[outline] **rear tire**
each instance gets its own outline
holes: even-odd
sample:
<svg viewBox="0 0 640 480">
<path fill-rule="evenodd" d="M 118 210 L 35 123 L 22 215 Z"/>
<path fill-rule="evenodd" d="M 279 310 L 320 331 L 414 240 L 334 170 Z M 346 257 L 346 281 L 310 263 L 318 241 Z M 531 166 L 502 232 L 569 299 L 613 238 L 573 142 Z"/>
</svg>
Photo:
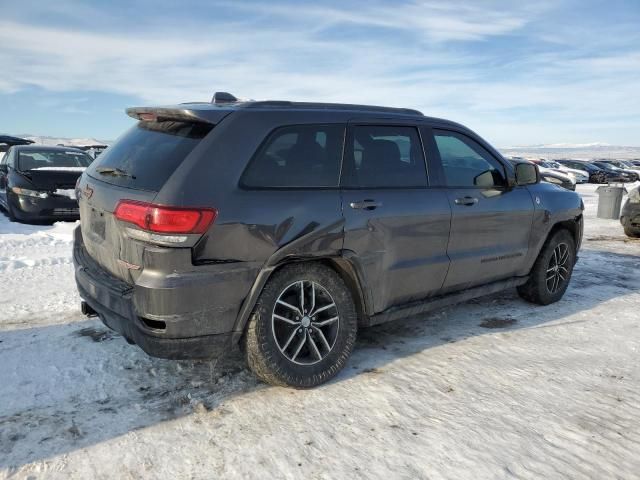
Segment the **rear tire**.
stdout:
<svg viewBox="0 0 640 480">
<path fill-rule="evenodd" d="M 575 244 L 573 237 L 567 230 L 563 229 L 557 231 L 547 239 L 531 271 L 528 282 L 517 289 L 520 296 L 527 301 L 541 305 L 547 305 L 556 302 L 561 299 L 569 285 L 576 257 Z"/>
<path fill-rule="evenodd" d="M 322 384 L 337 374 L 345 365 L 354 347 L 357 330 L 357 315 L 350 291 L 340 276 L 330 268 L 314 263 L 301 263 L 284 267 L 273 275 L 264 288 L 251 315 L 244 339 L 244 351 L 248 366 L 261 381 L 274 385 L 309 388 Z"/>
</svg>

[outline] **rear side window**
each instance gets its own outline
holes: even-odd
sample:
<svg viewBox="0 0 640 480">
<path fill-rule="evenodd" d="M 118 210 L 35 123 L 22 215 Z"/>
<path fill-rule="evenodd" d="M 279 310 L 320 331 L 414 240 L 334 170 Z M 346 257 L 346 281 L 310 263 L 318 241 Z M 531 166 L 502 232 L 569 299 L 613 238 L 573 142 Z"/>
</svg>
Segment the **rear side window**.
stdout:
<svg viewBox="0 0 640 480">
<path fill-rule="evenodd" d="M 299 125 L 279 128 L 272 132 L 257 152 L 244 174 L 241 182 L 243 186 L 259 188 L 298 187 L 337 187 L 339 181 L 340 161 L 342 153 L 345 127 L 341 125 Z"/>
<path fill-rule="evenodd" d="M 171 175 L 186 157 L 213 128 L 211 124 L 168 121 L 162 122 L 140 122 L 121 137 L 110 147 L 101 154 L 92 165 L 89 172 L 92 177 L 114 184 L 131 188 L 158 192 Z M 109 169 L 118 171 L 109 173 Z"/>
<path fill-rule="evenodd" d="M 348 188 L 398 188 L 425 187 L 427 183 L 426 169 L 422 147 L 419 135 L 415 127 L 399 126 L 380 126 L 369 125 L 352 127 L 349 143 L 345 152 L 342 185 Z"/>
<path fill-rule="evenodd" d="M 501 187 L 506 185 L 506 180 L 503 165 L 490 154 L 490 153 L 474 140 L 464 135 L 455 132 L 434 130 L 434 135 L 445 175 L 447 186 L 454 187 L 467 187 L 484 188 Z"/>
</svg>

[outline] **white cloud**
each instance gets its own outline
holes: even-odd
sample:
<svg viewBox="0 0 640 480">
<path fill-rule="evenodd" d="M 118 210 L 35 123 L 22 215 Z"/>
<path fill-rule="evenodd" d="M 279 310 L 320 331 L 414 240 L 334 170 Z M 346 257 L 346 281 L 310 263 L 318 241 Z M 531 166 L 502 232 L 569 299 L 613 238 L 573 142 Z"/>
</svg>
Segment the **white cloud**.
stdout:
<svg viewBox="0 0 640 480">
<path fill-rule="evenodd" d="M 121 18 L 118 27 L 96 29 L 38 25 L 25 19 L 0 20 L 0 95 L 31 86 L 62 92 L 100 91 L 135 96 L 145 103 L 168 103 L 192 100 L 208 100 L 214 90 L 227 90 L 244 97 L 370 103 L 419 108 L 427 114 L 443 116 L 466 123 L 500 143 L 532 143 L 532 135 L 547 134 L 539 142 L 563 142 L 562 132 L 593 131 L 611 119 L 637 118 L 640 104 L 637 88 L 640 76 L 640 50 L 586 56 L 583 46 L 574 43 L 574 48 L 543 49 L 509 61 L 501 53 L 480 48 L 488 39 L 503 35 L 535 36 L 539 23 L 534 23 L 549 5 L 505 7 L 493 3 L 443 2 L 419 2 L 390 6 L 374 3 L 365 8 L 319 6 L 315 4 L 233 3 L 222 5 L 236 13 L 232 22 L 213 21 L 203 12 L 202 18 L 180 23 L 157 14 L 130 23 Z M 346 39 L 325 33 L 354 27 L 366 29 L 367 36 L 353 34 Z M 568 26 L 567 37 L 573 43 L 582 37 Z M 526 110 L 546 111 L 544 118 L 527 115 Z M 110 25 L 119 21 L 110 12 Z M 58 13 L 74 9 L 57 6 Z M 548 35 L 548 28 L 540 28 L 540 35 Z M 558 128 L 550 128 L 551 122 L 562 123 Z M 98 19 L 100 11 L 90 11 Z"/>
</svg>

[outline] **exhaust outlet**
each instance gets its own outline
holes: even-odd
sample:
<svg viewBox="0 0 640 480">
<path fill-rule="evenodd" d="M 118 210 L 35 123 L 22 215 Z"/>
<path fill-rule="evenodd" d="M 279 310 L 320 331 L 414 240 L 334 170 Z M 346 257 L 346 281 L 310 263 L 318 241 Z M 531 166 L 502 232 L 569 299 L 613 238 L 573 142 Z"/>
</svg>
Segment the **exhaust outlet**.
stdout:
<svg viewBox="0 0 640 480">
<path fill-rule="evenodd" d="M 81 301 L 81 313 L 88 317 L 94 317 L 98 315 L 98 313 L 89 305 L 84 301 Z"/>
</svg>

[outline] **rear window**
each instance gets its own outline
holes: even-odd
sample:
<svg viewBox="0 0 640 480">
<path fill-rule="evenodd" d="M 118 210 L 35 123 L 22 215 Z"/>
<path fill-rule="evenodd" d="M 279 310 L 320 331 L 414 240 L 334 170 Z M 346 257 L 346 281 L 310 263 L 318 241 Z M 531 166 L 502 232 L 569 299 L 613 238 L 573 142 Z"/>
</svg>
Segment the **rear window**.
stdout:
<svg viewBox="0 0 640 480">
<path fill-rule="evenodd" d="M 421 141 L 416 128 L 407 126 L 389 126 L 364 125 L 353 127 L 349 142 L 346 149 L 342 185 L 348 188 L 420 188 L 427 186 L 427 176 Z"/>
<path fill-rule="evenodd" d="M 35 170 L 48 170 L 77 171 L 82 171 L 91 164 L 93 159 L 83 152 L 70 150 L 58 150 L 46 149 L 38 150 L 31 149 L 23 151 L 19 151 L 17 157 L 17 170 L 25 172 Z"/>
<path fill-rule="evenodd" d="M 140 122 L 121 137 L 95 160 L 89 172 L 92 177 L 117 185 L 143 190 L 158 191 L 187 156 L 211 130 L 214 126 L 209 124 L 168 121 L 161 122 Z"/>
<path fill-rule="evenodd" d="M 267 188 L 280 187 L 338 187 L 339 174 L 345 127 L 341 125 L 299 125 L 279 128 L 269 136 L 250 163 L 243 176 L 241 183 L 247 187 Z"/>
</svg>

